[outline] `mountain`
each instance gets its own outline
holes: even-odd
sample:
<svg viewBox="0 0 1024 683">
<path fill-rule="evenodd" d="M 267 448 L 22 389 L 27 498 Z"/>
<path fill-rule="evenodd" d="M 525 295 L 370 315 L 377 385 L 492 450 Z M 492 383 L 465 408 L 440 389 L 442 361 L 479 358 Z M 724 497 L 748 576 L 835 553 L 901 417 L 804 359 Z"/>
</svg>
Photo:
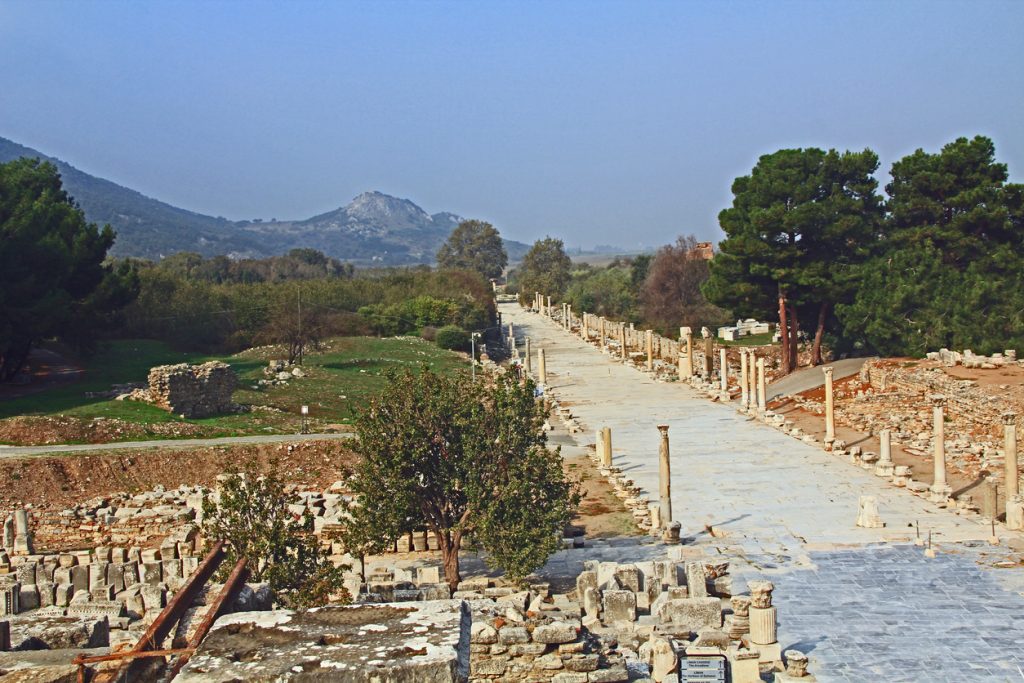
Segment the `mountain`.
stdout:
<svg viewBox="0 0 1024 683">
<path fill-rule="evenodd" d="M 221 217 L 213 217 L 178 208 L 107 180 L 90 175 L 61 160 L 0 137 L 0 163 L 23 157 L 37 157 L 54 163 L 61 174 L 65 188 L 81 207 L 89 221 L 112 226 L 118 234 L 111 255 L 157 259 L 181 251 L 197 252 L 205 256 L 224 255 L 236 258 L 278 255 L 296 247 L 310 247 L 345 261 L 391 265 L 432 263 L 438 249 L 462 218 L 453 213 L 443 212 L 431 215 L 411 201 L 376 192 L 365 192 L 343 207 L 305 220 L 287 221 L 231 221 Z M 505 240 L 510 260 L 520 259 L 528 248 L 526 244 Z"/>
</svg>

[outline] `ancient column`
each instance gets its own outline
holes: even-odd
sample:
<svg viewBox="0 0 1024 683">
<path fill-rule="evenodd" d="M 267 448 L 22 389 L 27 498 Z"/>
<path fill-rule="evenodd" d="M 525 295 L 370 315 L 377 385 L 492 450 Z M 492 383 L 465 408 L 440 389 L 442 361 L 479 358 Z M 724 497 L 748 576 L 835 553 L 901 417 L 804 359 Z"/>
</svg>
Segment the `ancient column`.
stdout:
<svg viewBox="0 0 1024 683">
<path fill-rule="evenodd" d="M 756 645 L 770 645 L 777 642 L 777 631 L 776 608 L 772 606 L 772 593 L 774 586 L 771 582 L 762 580 L 747 582 L 751 592 L 751 600 L 749 614 L 750 641 Z"/>
<path fill-rule="evenodd" d="M 765 360 L 763 357 L 757 359 L 757 380 L 758 384 L 757 389 L 757 404 L 760 411 L 766 411 L 766 389 L 765 366 Z"/>
<path fill-rule="evenodd" d="M 833 391 L 833 378 L 834 368 L 831 366 L 822 367 L 825 377 L 824 393 L 825 397 L 825 420 L 826 432 L 825 441 L 827 445 L 835 440 L 834 396 Z"/>
<path fill-rule="evenodd" d="M 724 347 L 720 349 L 720 378 L 721 390 L 724 392 L 728 391 L 728 376 L 727 355 L 726 350 Z"/>
<path fill-rule="evenodd" d="M 891 454 L 891 431 L 888 429 L 884 429 L 879 432 L 880 446 L 880 456 L 875 468 L 875 475 L 883 477 L 891 477 L 894 472 L 894 464 Z"/>
<path fill-rule="evenodd" d="M 572 314 L 572 305 L 567 305 L 567 321 L 566 328 L 570 333 L 572 330 L 572 325 L 573 321 Z"/>
<path fill-rule="evenodd" d="M 546 385 L 547 379 L 546 371 L 545 352 L 543 348 L 538 350 L 538 382 L 542 385 Z"/>
<path fill-rule="evenodd" d="M 602 316 L 599 321 L 600 346 L 600 350 L 603 352 L 606 347 L 606 319 Z"/>
<path fill-rule="evenodd" d="M 1008 530 L 1024 530 L 1024 496 L 1020 496 L 1019 481 L 1019 470 L 1017 452 L 1015 414 L 1011 412 L 1003 413 L 1004 433 L 1005 480 L 1005 519 Z"/>
<path fill-rule="evenodd" d="M 684 379 L 687 379 L 693 376 L 694 372 L 693 355 L 693 337 L 692 330 L 689 326 L 683 328 L 686 346 L 686 358 Z"/>
<path fill-rule="evenodd" d="M 649 372 L 653 370 L 653 330 L 646 330 L 645 337 L 645 343 L 647 359 L 646 367 Z"/>
<path fill-rule="evenodd" d="M 710 331 L 707 327 L 703 327 L 701 331 L 702 337 L 704 341 L 704 358 L 702 374 L 702 378 L 706 381 L 710 381 L 713 363 L 714 341 Z"/>
<path fill-rule="evenodd" d="M 546 301 L 547 299 L 546 308 L 546 312 L 550 317 L 551 308 L 552 304 L 550 295 L 546 297 Z"/>
<path fill-rule="evenodd" d="M 670 469 L 670 454 L 669 450 L 668 425 L 658 425 L 658 429 L 661 437 L 659 453 L 660 459 L 660 503 L 662 527 L 664 528 L 673 521 L 671 502 Z"/>
<path fill-rule="evenodd" d="M 525 337 L 525 346 L 524 369 L 525 372 L 528 376 L 531 372 L 531 341 L 530 337 Z"/>
<path fill-rule="evenodd" d="M 510 339 L 514 339 L 515 338 L 514 331 L 514 323 L 510 322 L 509 321 L 508 328 L 508 335 Z"/>
<path fill-rule="evenodd" d="M 946 402 L 944 395 L 933 395 L 931 399 L 933 410 L 934 460 L 934 475 L 931 499 L 934 502 L 946 503 L 952 490 L 947 484 L 944 439 L 944 409 Z"/>
<path fill-rule="evenodd" d="M 1019 474 L 1017 452 L 1016 423 L 1016 415 L 1012 412 L 1005 412 L 1002 417 L 1004 426 L 1005 494 L 1007 500 L 1019 494 Z"/>
<path fill-rule="evenodd" d="M 15 528 L 15 534 L 13 550 L 13 554 L 18 555 L 30 555 L 34 552 L 31 533 L 29 529 L 28 518 L 28 513 L 24 508 L 16 509 L 14 514 Z"/>
<path fill-rule="evenodd" d="M 626 341 L 626 329 L 624 324 L 620 323 L 619 329 L 621 361 L 625 363 L 628 355 Z"/>
<path fill-rule="evenodd" d="M 749 386 L 748 390 L 749 398 L 749 404 L 752 409 L 757 403 L 756 397 L 757 393 L 756 366 L 756 353 L 752 349 L 747 351 L 749 356 L 748 365 L 749 369 L 748 374 Z"/>
<path fill-rule="evenodd" d="M 744 349 L 740 349 L 741 373 L 740 377 L 741 399 L 741 407 L 745 409 L 749 407 L 748 378 L 748 361 L 747 351 Z"/>
<path fill-rule="evenodd" d="M 613 455 L 612 452 L 612 436 L 610 427 L 604 427 L 602 430 L 601 435 L 603 442 L 603 452 L 606 458 L 605 467 L 611 467 Z"/>
</svg>

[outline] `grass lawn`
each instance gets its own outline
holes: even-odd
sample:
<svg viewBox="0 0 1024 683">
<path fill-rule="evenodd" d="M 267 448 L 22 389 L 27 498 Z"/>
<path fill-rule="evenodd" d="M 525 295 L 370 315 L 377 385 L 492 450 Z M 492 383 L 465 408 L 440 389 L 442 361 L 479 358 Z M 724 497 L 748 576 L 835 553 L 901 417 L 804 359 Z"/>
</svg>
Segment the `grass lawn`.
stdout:
<svg viewBox="0 0 1024 683">
<path fill-rule="evenodd" d="M 769 333 L 750 335 L 741 337 L 736 341 L 727 341 L 719 339 L 715 340 L 717 344 L 724 346 L 731 347 L 764 346 L 772 344 L 773 333 Z"/>
<path fill-rule="evenodd" d="M 329 339 L 322 351 L 306 353 L 303 367 L 306 377 L 289 380 L 287 385 L 258 386 L 268 360 L 281 356 L 272 349 L 264 348 L 250 350 L 234 355 L 210 355 L 176 352 L 163 343 L 145 340 L 120 340 L 109 343 L 85 361 L 86 371 L 82 380 L 35 394 L 0 402 L 0 419 L 22 415 L 64 415 L 87 419 L 99 417 L 116 418 L 135 423 L 188 422 L 209 427 L 210 436 L 298 431 L 301 405 L 309 405 L 310 428 L 314 430 L 328 424 L 351 423 L 355 407 L 364 405 L 369 397 L 383 389 L 387 369 L 427 365 L 439 373 L 468 368 L 468 359 L 415 337 L 385 338 L 353 337 Z M 132 382 L 145 383 L 150 367 L 183 362 L 200 363 L 216 359 L 229 363 L 240 379 L 233 399 L 241 405 L 262 406 L 270 409 L 186 421 L 149 404 L 85 397 L 86 392 L 108 391 L 113 384 Z"/>
</svg>

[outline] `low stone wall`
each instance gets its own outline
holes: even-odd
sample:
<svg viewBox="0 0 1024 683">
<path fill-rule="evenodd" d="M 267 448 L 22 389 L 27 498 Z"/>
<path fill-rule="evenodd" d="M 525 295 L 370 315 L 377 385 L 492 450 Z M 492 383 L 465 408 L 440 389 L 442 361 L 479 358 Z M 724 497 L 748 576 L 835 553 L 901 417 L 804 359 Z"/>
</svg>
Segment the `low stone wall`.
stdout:
<svg viewBox="0 0 1024 683">
<path fill-rule="evenodd" d="M 228 364 L 216 360 L 196 366 L 187 364 L 160 366 L 151 369 L 148 378 L 150 402 L 186 418 L 196 418 L 232 412 L 236 410 L 232 395 L 237 385 L 237 378 Z"/>
</svg>

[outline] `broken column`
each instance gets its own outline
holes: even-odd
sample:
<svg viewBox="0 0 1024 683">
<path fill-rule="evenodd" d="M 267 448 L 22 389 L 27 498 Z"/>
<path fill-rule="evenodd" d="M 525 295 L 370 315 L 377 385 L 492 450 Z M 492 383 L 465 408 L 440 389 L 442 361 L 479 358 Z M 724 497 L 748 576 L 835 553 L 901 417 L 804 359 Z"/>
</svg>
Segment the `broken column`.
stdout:
<svg viewBox="0 0 1024 683">
<path fill-rule="evenodd" d="M 891 477 L 894 472 L 894 464 L 891 453 L 891 431 L 888 429 L 884 429 L 879 432 L 880 448 L 880 457 L 875 468 L 875 475 L 883 477 Z"/>
<path fill-rule="evenodd" d="M 721 390 L 724 392 L 728 391 L 728 370 L 726 349 L 724 347 L 720 349 L 720 380 Z"/>
<path fill-rule="evenodd" d="M 1015 414 L 1007 411 L 1003 414 L 1004 432 L 1005 484 L 1005 501 L 1006 523 L 1008 529 L 1015 530 L 1024 529 L 1024 497 L 1020 496 L 1019 483 L 1019 470 L 1018 465 Z"/>
<path fill-rule="evenodd" d="M 604 466 L 610 468 L 612 465 L 612 439 L 610 427 L 604 427 L 601 431 L 601 436 L 603 443 L 603 451 L 605 458 Z"/>
<path fill-rule="evenodd" d="M 531 341 L 530 337 L 525 337 L 525 344 L 524 371 L 528 376 L 531 372 L 532 368 L 531 367 Z"/>
<path fill-rule="evenodd" d="M 624 364 L 626 361 L 628 356 L 626 340 L 626 329 L 624 323 L 620 323 L 619 330 L 619 335 L 621 355 L 621 360 Z"/>
<path fill-rule="evenodd" d="M 830 444 L 835 441 L 835 424 L 834 405 L 833 382 L 833 376 L 834 370 L 832 366 L 825 366 L 823 370 L 825 377 L 824 394 L 825 392 L 825 422 L 826 430 L 825 443 Z"/>
<path fill-rule="evenodd" d="M 946 503 L 953 490 L 947 485 L 944 434 L 944 408 L 946 404 L 945 396 L 936 394 L 931 397 L 933 409 L 934 455 L 934 476 L 930 499 L 937 503 Z"/>
<path fill-rule="evenodd" d="M 15 529 L 15 534 L 13 548 L 13 555 L 30 555 L 34 554 L 32 538 L 28 522 L 28 514 L 26 510 L 22 508 L 15 511 L 14 515 Z"/>
<path fill-rule="evenodd" d="M 600 349 L 604 351 L 606 344 L 606 319 L 602 316 L 599 321 Z"/>
<path fill-rule="evenodd" d="M 648 371 L 653 371 L 653 330 L 646 330 L 645 337 L 645 344 L 647 360 L 646 366 Z"/>
<path fill-rule="evenodd" d="M 9 515 L 6 519 L 3 525 L 2 532 L 2 550 L 9 552 L 13 552 L 14 546 L 15 532 L 14 519 L 12 515 Z"/>
<path fill-rule="evenodd" d="M 856 523 L 856 527 L 867 528 L 880 528 L 885 527 L 878 512 L 877 501 L 876 496 L 860 496 L 859 503 L 859 511 Z"/>
<path fill-rule="evenodd" d="M 546 385 L 547 381 L 545 356 L 545 352 L 543 348 L 538 350 L 538 382 L 542 385 Z"/>
<path fill-rule="evenodd" d="M 778 660 L 780 655 L 773 653 L 771 648 L 765 646 L 777 645 L 777 627 L 776 608 L 772 606 L 772 593 L 774 586 L 770 581 L 762 580 L 755 580 L 747 583 L 751 593 L 749 613 L 750 640 L 754 645 L 763 647 L 761 661 L 772 660 Z"/>
<path fill-rule="evenodd" d="M 694 371 L 693 360 L 693 336 L 691 327 L 681 327 L 686 346 L 686 352 L 682 376 L 683 379 L 688 379 L 693 376 Z"/>
<path fill-rule="evenodd" d="M 766 390 L 765 367 L 765 358 L 758 358 L 756 362 L 757 372 L 757 405 L 759 411 L 766 411 Z"/>
<path fill-rule="evenodd" d="M 733 611 L 732 615 L 727 618 L 726 623 L 727 632 L 731 639 L 736 640 L 740 639 L 750 631 L 750 624 L 749 611 L 752 599 L 748 596 L 732 596 L 730 599 Z"/>
<path fill-rule="evenodd" d="M 660 461 L 660 497 L 661 519 L 663 528 L 673 521 L 671 501 L 669 439 L 668 435 L 669 425 L 659 425 L 660 439 L 659 457 Z"/>
<path fill-rule="evenodd" d="M 710 330 L 706 327 L 702 327 L 701 334 L 704 341 L 704 352 L 702 370 L 702 379 L 706 382 L 710 382 L 713 360 L 714 342 Z"/>
</svg>

